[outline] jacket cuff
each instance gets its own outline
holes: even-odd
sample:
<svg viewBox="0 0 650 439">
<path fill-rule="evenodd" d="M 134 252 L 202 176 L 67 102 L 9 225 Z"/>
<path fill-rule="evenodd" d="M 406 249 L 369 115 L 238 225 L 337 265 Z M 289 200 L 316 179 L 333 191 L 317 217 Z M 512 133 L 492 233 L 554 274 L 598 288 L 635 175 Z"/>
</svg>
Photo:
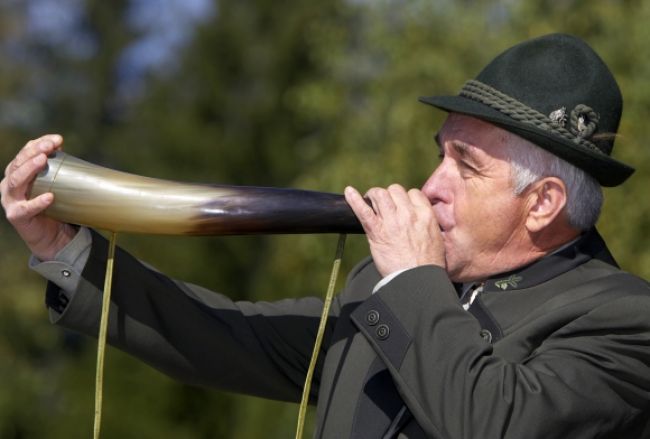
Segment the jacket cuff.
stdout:
<svg viewBox="0 0 650 439">
<path fill-rule="evenodd" d="M 444 269 L 438 266 L 428 265 L 407 270 L 399 274 L 363 303 L 350 316 L 359 329 L 398 371 L 412 341 L 413 333 L 431 325 L 434 318 L 434 310 L 441 310 L 447 307 L 460 308 L 458 296 Z"/>
<path fill-rule="evenodd" d="M 93 309 L 100 303 L 106 264 L 107 244 L 105 238 L 93 230 L 81 228 L 79 232 L 67 246 L 57 254 L 55 260 L 43 262 L 32 256 L 30 260 L 30 267 L 35 271 L 48 280 L 45 297 L 45 303 L 49 310 L 49 316 L 52 323 L 60 324 L 67 326 L 68 315 L 80 315 L 85 319 L 94 320 Z"/>
</svg>

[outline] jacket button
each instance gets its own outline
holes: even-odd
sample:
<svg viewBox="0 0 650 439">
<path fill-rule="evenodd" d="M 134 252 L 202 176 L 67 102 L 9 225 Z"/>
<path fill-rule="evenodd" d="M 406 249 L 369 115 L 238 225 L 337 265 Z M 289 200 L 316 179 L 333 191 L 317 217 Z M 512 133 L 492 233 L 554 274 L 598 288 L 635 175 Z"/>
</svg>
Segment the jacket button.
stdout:
<svg viewBox="0 0 650 439">
<path fill-rule="evenodd" d="M 374 310 L 370 310 L 366 315 L 366 323 L 371 326 L 372 326 L 376 325 L 379 321 L 380 319 L 380 315 L 378 311 Z"/>
<path fill-rule="evenodd" d="M 388 325 L 384 324 L 380 324 L 376 329 L 376 333 L 377 337 L 381 340 L 385 340 L 389 338 L 390 333 L 390 329 Z"/>
<path fill-rule="evenodd" d="M 64 268 L 61 272 L 62 276 L 66 278 L 69 278 L 71 276 L 71 272 L 69 270 L 65 269 Z"/>
<path fill-rule="evenodd" d="M 480 332 L 480 336 L 488 343 L 491 343 L 492 341 L 492 335 L 490 331 L 486 329 L 482 329 Z"/>
</svg>

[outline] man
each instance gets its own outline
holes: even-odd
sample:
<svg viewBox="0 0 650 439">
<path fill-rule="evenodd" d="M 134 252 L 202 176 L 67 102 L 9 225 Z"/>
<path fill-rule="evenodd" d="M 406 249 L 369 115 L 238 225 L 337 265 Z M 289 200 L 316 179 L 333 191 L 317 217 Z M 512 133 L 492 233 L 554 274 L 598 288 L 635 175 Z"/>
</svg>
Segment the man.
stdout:
<svg viewBox="0 0 650 439">
<path fill-rule="evenodd" d="M 430 97 L 421 100 L 451 113 L 437 136 L 442 162 L 420 190 L 406 190 L 397 185 L 369 190 L 370 208 L 354 188 L 346 188 L 346 198 L 364 226 L 373 258 L 358 264 L 333 306 L 313 388 L 312 402 L 317 402 L 317 437 L 332 438 L 448 438 L 647 437 L 650 433 L 650 289 L 646 281 L 620 271 L 594 227 L 603 198 L 599 185 L 620 185 L 634 170 L 610 157 L 622 107 L 621 92 L 606 66 L 589 46 L 575 37 L 555 34 L 520 43 L 498 56 L 456 96 Z M 322 301 L 313 298 L 267 303 L 235 303 L 220 295 L 163 276 L 120 250 L 116 258 L 110 342 L 182 381 L 295 402 L 299 400 Z M 91 335 L 97 332 L 107 242 L 93 232 L 53 221 L 39 214 L 53 201 L 50 193 L 26 201 L 29 184 L 44 165 L 47 154 L 61 146 L 62 138 L 53 134 L 27 144 L 8 167 L 0 188 L 7 217 L 33 252 L 32 267 L 49 279 L 46 300 L 55 322 Z"/>
</svg>

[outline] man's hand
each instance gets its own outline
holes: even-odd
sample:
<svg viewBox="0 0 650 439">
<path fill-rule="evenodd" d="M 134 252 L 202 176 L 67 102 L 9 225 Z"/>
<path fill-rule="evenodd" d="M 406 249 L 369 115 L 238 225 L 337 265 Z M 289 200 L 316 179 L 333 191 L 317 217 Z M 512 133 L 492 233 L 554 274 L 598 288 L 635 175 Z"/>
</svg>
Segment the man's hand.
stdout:
<svg viewBox="0 0 650 439">
<path fill-rule="evenodd" d="M 74 236 L 76 231 L 73 226 L 53 220 L 41 214 L 52 203 L 54 198 L 52 193 L 46 193 L 29 200 L 28 196 L 33 182 L 39 172 L 45 168 L 48 155 L 61 148 L 63 141 L 62 136 L 54 134 L 45 136 L 27 143 L 5 169 L 5 175 L 0 184 L 1 202 L 8 220 L 13 226 L 35 256 L 44 261 L 53 259 L 57 252 L 63 248 Z"/>
<path fill-rule="evenodd" d="M 374 261 L 381 275 L 385 276 L 396 271 L 431 264 L 445 267 L 445 251 L 439 227 L 430 202 L 420 190 L 412 189 L 407 192 L 402 186 L 394 184 L 385 189 L 381 188 L 371 188 L 365 196 L 371 201 L 372 209 L 355 188 L 349 187 L 344 191 L 346 198 L 365 230 Z"/>
</svg>

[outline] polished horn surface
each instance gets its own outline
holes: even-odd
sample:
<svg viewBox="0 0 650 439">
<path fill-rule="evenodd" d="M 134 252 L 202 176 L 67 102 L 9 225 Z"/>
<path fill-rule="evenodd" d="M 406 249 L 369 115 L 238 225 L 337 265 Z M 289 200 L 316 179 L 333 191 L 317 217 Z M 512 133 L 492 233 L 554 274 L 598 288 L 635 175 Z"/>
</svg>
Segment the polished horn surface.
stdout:
<svg viewBox="0 0 650 439">
<path fill-rule="evenodd" d="M 322 192 L 293 189 L 182 183 L 130 174 L 95 165 L 62 152 L 57 152 L 48 158 L 47 168 L 36 178 L 31 193 L 32 197 L 48 192 L 54 192 L 54 203 L 45 211 L 48 216 L 61 221 L 116 232 L 177 235 L 232 235 L 322 233 L 363 233 L 361 226 L 342 195 Z"/>
</svg>

